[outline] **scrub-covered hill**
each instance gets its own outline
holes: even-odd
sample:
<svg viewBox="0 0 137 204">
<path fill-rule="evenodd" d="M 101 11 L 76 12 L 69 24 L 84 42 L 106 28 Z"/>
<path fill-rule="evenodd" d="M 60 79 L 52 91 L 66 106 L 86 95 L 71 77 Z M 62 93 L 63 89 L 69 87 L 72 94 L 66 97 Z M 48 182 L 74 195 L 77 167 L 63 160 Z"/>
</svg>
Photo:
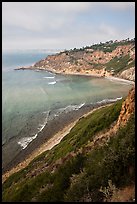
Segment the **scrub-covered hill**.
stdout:
<svg viewBox="0 0 137 204">
<path fill-rule="evenodd" d="M 135 90 L 133 87 L 125 100 L 123 99 L 115 103 L 98 109 L 86 117 L 81 118 L 68 134 L 63 138 L 59 144 L 35 158 L 27 167 L 12 175 L 3 183 L 3 191 L 2 196 L 3 201 L 26 201 L 57 202 L 63 202 L 67 201 L 72 202 L 97 202 L 102 201 L 106 202 L 111 201 L 134 201 L 135 195 L 134 196 L 135 176 L 135 113 L 134 115 L 135 107 Z"/>
<path fill-rule="evenodd" d="M 130 80 L 134 81 L 135 79 L 135 39 L 125 39 L 127 40 L 117 41 L 118 40 L 114 41 L 111 40 L 104 43 L 96 44 L 78 49 L 75 48 L 70 50 L 66 50 L 59 53 L 47 56 L 46 58 L 35 63 L 33 66 L 27 67 L 27 69 L 35 69 L 46 70 L 51 71 L 56 73 L 71 74 L 89 74 L 99 76 L 116 76 L 121 78 Z M 25 69 L 24 67 L 20 69 Z"/>
</svg>

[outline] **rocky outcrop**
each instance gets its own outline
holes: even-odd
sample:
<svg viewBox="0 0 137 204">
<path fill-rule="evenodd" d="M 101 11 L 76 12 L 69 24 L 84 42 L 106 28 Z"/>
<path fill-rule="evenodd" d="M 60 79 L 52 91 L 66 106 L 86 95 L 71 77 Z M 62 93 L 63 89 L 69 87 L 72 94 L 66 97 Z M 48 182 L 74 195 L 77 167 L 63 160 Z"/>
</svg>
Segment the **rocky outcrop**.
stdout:
<svg viewBox="0 0 137 204">
<path fill-rule="evenodd" d="M 135 81 L 135 67 L 132 67 L 128 69 L 123 71 L 124 72 L 120 72 L 122 73 L 118 75 L 118 77 L 129 80 L 134 81 Z"/>
<path fill-rule="evenodd" d="M 126 124 L 132 114 L 135 110 L 135 87 L 133 87 L 129 92 L 129 93 L 125 101 L 123 102 L 120 114 L 116 125 L 115 128 L 117 128 Z"/>
<path fill-rule="evenodd" d="M 26 68 L 27 69 L 36 69 L 45 70 L 57 73 L 66 74 L 82 74 L 100 76 L 98 77 L 107 76 L 117 76 L 121 78 L 128 79 L 134 81 L 135 77 L 134 65 L 135 59 L 135 43 L 133 40 L 126 42 L 119 41 L 118 43 L 105 43 L 93 45 L 87 48 L 88 47 L 78 49 L 74 48 L 73 50 L 66 50 L 56 54 L 50 55 L 31 66 Z M 25 68 L 19 68 L 20 69 L 25 69 Z"/>
<path fill-rule="evenodd" d="M 122 133 L 116 135 L 113 129 L 116 123 L 117 131 L 121 126 L 126 124 L 135 109 L 135 86 L 130 90 L 126 99 L 123 103 L 121 109 L 121 103 L 113 105 L 111 109 L 102 110 L 101 112 L 93 112 L 96 114 L 88 114 L 88 117 L 82 118 L 80 120 L 76 125 L 70 134 L 66 135 L 66 138 L 61 141 L 59 146 L 56 147 L 35 158 L 27 167 L 12 176 L 8 180 L 4 182 L 2 196 L 3 202 L 21 201 L 24 202 L 28 201 L 30 202 L 34 201 L 45 202 L 68 202 L 101 202 L 130 202 L 135 201 L 135 186 L 134 182 L 135 170 L 134 164 L 135 150 L 133 139 L 136 135 L 130 133 L 130 128 L 135 131 L 134 120 L 131 120 Z M 111 126 L 106 123 L 106 127 L 100 130 L 100 125 L 106 117 L 109 122 L 114 117 L 114 113 L 119 114 L 118 121 L 112 120 Z M 109 143 L 110 137 L 113 137 L 113 141 Z M 99 130 L 98 131 L 92 132 L 94 128 Z M 94 126 L 91 125 L 94 120 Z M 101 120 L 95 119 L 99 117 Z M 98 181 L 97 183 L 93 181 Z"/>
</svg>

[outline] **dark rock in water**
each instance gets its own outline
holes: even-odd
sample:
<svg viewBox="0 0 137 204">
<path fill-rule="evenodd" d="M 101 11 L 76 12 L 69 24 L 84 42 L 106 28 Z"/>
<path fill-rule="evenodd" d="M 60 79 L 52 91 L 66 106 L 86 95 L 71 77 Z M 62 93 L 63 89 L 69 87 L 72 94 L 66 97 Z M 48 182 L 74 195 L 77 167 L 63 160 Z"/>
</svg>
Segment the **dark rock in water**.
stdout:
<svg viewBox="0 0 137 204">
<path fill-rule="evenodd" d="M 54 136 L 55 134 L 61 130 L 66 126 L 73 122 L 82 116 L 83 116 L 83 114 L 87 113 L 91 110 L 93 109 L 93 105 L 89 104 L 80 108 L 79 110 L 75 111 L 73 110 L 66 113 L 67 112 L 59 112 L 61 113 L 57 116 L 59 117 L 52 117 L 52 120 L 49 120 L 44 129 L 40 132 L 39 133 L 35 140 L 34 140 L 30 143 L 29 144 L 26 149 L 21 150 L 21 148 L 18 144 L 15 148 L 15 152 L 17 148 L 17 150 L 16 155 L 9 163 L 4 166 L 3 167 L 2 172 L 3 170 L 3 173 L 17 165 L 17 164 L 21 162 L 30 154 L 37 148 L 41 146 L 44 143 L 50 138 Z M 11 142 L 15 143 L 15 139 L 11 139 Z M 49 114 L 51 114 L 50 111 Z M 5 147 L 8 148 L 8 147 L 9 146 Z"/>
</svg>

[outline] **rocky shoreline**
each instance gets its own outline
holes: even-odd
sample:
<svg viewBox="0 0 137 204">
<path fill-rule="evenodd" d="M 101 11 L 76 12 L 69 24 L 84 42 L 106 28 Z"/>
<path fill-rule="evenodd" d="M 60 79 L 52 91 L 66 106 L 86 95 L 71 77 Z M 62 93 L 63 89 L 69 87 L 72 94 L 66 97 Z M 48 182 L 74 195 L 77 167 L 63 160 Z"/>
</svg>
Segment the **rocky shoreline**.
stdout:
<svg viewBox="0 0 137 204">
<path fill-rule="evenodd" d="M 50 149 L 60 142 L 62 138 L 68 134 L 69 132 L 74 126 L 79 119 L 86 116 L 97 109 L 105 106 L 110 105 L 115 102 L 101 102 L 103 103 L 92 105 L 86 105 L 79 109 L 80 110 L 74 111 L 74 110 L 68 113 L 63 113 L 57 118 L 55 118 L 47 124 L 43 130 L 38 136 L 38 137 L 29 144 L 26 149 L 21 151 L 6 167 L 2 169 L 2 182 L 4 182 L 11 174 L 16 172 L 28 165 L 34 158 L 43 152 Z"/>
<path fill-rule="evenodd" d="M 58 133 L 58 141 L 60 141 L 62 137 L 62 135 L 64 136 L 66 135 L 68 130 L 82 117 L 84 117 L 84 115 L 88 114 L 98 108 L 114 103 L 115 102 L 103 102 L 93 105 L 94 104 L 85 105 L 78 110 L 74 111 L 74 110 L 67 113 L 62 113 L 59 117 L 55 118 L 46 125 L 43 130 L 39 133 L 38 137 L 29 144 L 26 149 L 20 151 L 16 157 L 7 165 L 2 169 L 2 174 L 4 178 L 6 176 L 4 175 L 9 175 L 9 172 L 14 172 L 12 171 L 16 169 L 19 170 L 21 169 L 24 162 L 28 161 L 28 158 L 34 159 L 39 153 L 42 153 L 39 150 L 44 146 L 49 143 L 50 140 L 54 140 L 52 142 L 52 146 L 50 146 L 50 148 L 55 145 L 56 145 L 56 140 L 55 142 L 54 138 Z M 46 151 L 48 149 L 43 149 L 43 151 Z"/>
<path fill-rule="evenodd" d="M 43 71 L 47 71 L 58 74 L 69 75 L 67 74 L 76 75 L 83 75 L 101 77 L 116 77 L 127 80 L 134 81 L 135 81 L 135 42 L 133 41 L 131 41 L 126 42 L 112 43 L 108 44 L 108 43 L 94 45 L 89 48 L 87 47 L 78 49 L 70 50 L 66 50 L 55 54 L 49 55 L 44 59 L 41 60 L 30 66 L 26 67 L 21 67 L 14 69 L 17 70 L 28 70 Z"/>
<path fill-rule="evenodd" d="M 68 51 L 64 51 L 59 53 L 47 56 L 46 58 L 37 62 L 33 65 L 26 67 L 22 67 L 16 68 L 13 70 L 24 70 L 43 71 L 47 71 L 55 74 L 68 75 L 92 76 L 97 77 L 104 77 L 110 80 L 114 80 L 119 81 L 126 83 L 135 84 L 135 67 L 131 65 L 135 59 L 135 50 L 134 45 L 129 43 L 128 45 L 119 45 L 114 48 L 111 52 L 105 52 L 101 50 L 96 50 L 89 48 Z M 15 158 L 7 165 L 2 169 L 3 174 L 8 171 L 12 169 L 20 163 L 24 161 L 28 156 L 32 154 L 32 152 L 48 141 L 52 137 L 57 133 L 63 130 L 63 128 L 73 123 L 85 114 L 98 107 L 104 105 L 111 103 L 109 101 L 104 103 L 94 105 L 96 106 L 90 105 L 85 105 L 77 111 L 72 111 L 68 113 L 63 113 L 57 118 L 55 118 L 46 125 L 42 132 L 40 132 L 37 138 L 31 142 L 25 150 L 19 152 Z M 125 66 L 129 66 L 129 68 L 121 71 L 116 74 L 112 68 L 107 66 L 109 62 L 113 62 L 116 57 L 118 59 L 114 65 L 116 67 L 120 60 L 125 59 L 129 54 L 129 59 L 128 59 Z M 111 46 L 109 44 L 109 49 Z M 105 49 L 105 47 L 102 48 Z M 101 46 L 103 45 L 98 45 Z"/>
<path fill-rule="evenodd" d="M 24 168 L 36 157 L 42 153 L 53 148 L 56 145 L 62 140 L 62 138 L 66 136 L 78 121 L 81 118 L 85 117 L 90 114 L 94 111 L 100 108 L 113 104 L 115 101 L 109 102 L 111 101 L 107 101 L 105 102 L 97 103 L 93 105 L 90 104 L 82 106 L 82 107 L 75 111 L 74 110 L 67 113 L 62 113 L 59 117 L 55 118 L 46 125 L 43 130 L 34 141 L 31 142 L 25 150 L 23 150 L 13 159 L 11 163 L 10 162 L 4 170 L 3 168 L 2 182 L 3 182 L 12 174 Z M 128 96 L 122 106 L 122 108 L 117 122 L 113 128 L 114 132 L 118 128 L 120 124 L 124 124 L 128 119 L 134 109 L 134 100 L 135 88 L 133 85 L 133 87 L 130 91 Z M 123 116 L 124 115 L 126 111 L 127 114 Z"/>
<path fill-rule="evenodd" d="M 28 155 L 32 153 L 32 151 L 40 146 L 44 143 L 50 138 L 58 132 L 62 130 L 63 128 L 76 120 L 84 114 L 88 112 L 94 108 L 94 106 L 89 104 L 84 106 L 78 110 L 75 111 L 73 110 L 67 113 L 66 112 L 62 112 L 58 117 L 55 117 L 47 123 L 43 130 L 39 133 L 35 140 L 34 140 L 23 150 L 19 151 L 19 152 L 14 159 L 5 166 L 3 167 L 2 172 L 4 173 L 14 167 L 19 163 L 23 161 L 26 157 Z M 10 141 L 14 140 L 14 138 Z M 14 144 L 14 141 L 13 142 Z"/>
<path fill-rule="evenodd" d="M 102 75 L 103 74 L 98 74 L 94 72 L 91 71 L 90 73 L 80 72 L 59 72 L 55 70 L 51 69 L 36 67 L 35 68 L 32 66 L 28 67 L 21 67 L 13 69 L 15 70 L 27 70 L 40 71 L 44 71 L 49 72 L 54 74 L 67 75 L 71 75 L 84 76 L 99 77 L 99 78 L 101 77 L 106 78 L 110 80 L 114 80 L 123 82 L 133 84 L 134 86 L 135 82 L 134 80 L 130 80 L 126 78 L 118 76 L 114 76 L 110 74 Z"/>
</svg>

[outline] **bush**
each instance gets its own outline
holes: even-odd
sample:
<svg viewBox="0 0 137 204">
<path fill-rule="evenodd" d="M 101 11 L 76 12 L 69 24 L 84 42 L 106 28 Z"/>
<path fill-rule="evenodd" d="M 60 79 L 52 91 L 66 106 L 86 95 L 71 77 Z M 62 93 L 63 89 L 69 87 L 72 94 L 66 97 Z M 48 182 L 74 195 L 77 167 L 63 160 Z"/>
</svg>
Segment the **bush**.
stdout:
<svg viewBox="0 0 137 204">
<path fill-rule="evenodd" d="M 26 176 L 27 173 L 33 171 L 33 167 L 35 168 L 33 161 L 27 170 L 28 171 L 25 175 L 25 168 L 22 172 L 15 174 L 6 181 L 3 186 L 3 201 L 32 201 L 32 200 L 44 202 L 61 202 L 68 201 L 96 202 L 103 201 L 105 196 L 103 192 L 100 192 L 100 188 L 104 189 L 108 189 L 108 182 L 110 179 L 117 189 L 129 184 L 134 181 L 135 177 L 135 116 L 133 115 L 128 122 L 125 127 L 123 127 L 118 131 L 116 135 L 113 135 L 107 145 L 94 148 L 88 151 L 84 151 L 85 147 L 89 140 L 92 141 L 94 136 L 96 133 L 109 127 L 118 117 L 121 107 L 122 101 L 118 101 L 118 102 L 110 106 L 99 109 L 94 112 L 85 118 L 82 118 L 66 137 L 55 147 L 47 153 L 46 158 L 44 157 L 39 157 L 41 163 L 42 162 L 41 158 L 45 158 L 50 168 L 31 178 Z M 52 167 L 58 158 L 61 158 L 62 163 L 58 166 L 56 170 L 52 171 Z M 81 148 L 83 151 L 79 151 L 81 153 L 77 153 Z M 72 150 L 74 154 L 70 154 Z M 38 163 L 38 157 L 36 161 Z M 131 167 L 133 171 L 130 171 Z"/>
</svg>

